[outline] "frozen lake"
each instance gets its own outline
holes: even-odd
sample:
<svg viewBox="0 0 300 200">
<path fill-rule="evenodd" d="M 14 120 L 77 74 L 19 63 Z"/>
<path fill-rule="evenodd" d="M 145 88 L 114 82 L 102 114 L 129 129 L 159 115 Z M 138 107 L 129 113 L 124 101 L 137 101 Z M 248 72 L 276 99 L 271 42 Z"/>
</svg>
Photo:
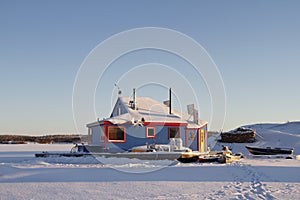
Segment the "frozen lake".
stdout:
<svg viewBox="0 0 300 200">
<path fill-rule="evenodd" d="M 300 161 L 295 159 L 269 159 L 248 157 L 240 161 L 229 164 L 206 163 L 202 164 L 198 163 L 186 164 L 168 161 L 141 161 L 134 159 L 127 159 L 103 158 L 99 160 L 92 158 L 35 158 L 34 153 L 42 151 L 69 151 L 72 145 L 68 144 L 51 144 L 47 145 L 31 144 L 24 144 L 20 145 L 0 145 L 0 185 L 1 199 L 108 199 L 252 199 L 287 199 L 300 199 Z"/>
</svg>

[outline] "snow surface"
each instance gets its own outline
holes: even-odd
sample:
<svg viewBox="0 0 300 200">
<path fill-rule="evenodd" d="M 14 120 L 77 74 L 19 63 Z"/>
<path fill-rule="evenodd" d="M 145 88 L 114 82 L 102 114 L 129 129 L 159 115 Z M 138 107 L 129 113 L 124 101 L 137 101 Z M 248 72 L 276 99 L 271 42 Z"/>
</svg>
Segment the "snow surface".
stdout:
<svg viewBox="0 0 300 200">
<path fill-rule="evenodd" d="M 250 156 L 244 148 L 245 144 L 230 144 L 234 152 L 242 152 L 246 153 L 246 158 L 230 164 L 204 163 L 196 163 L 186 164 L 169 161 L 141 161 L 136 159 L 94 158 L 89 157 L 83 158 L 35 158 L 33 153 L 44 151 L 69 151 L 73 144 L 52 144 L 46 145 L 32 144 L 20 145 L 0 145 L 0 199 L 300 199 L 300 160 L 269 157 Z M 300 123 L 289 123 L 287 124 L 262 124 L 248 126 L 255 129 L 260 136 L 259 141 L 255 145 L 259 144 L 264 145 L 293 146 L 296 152 L 300 155 Z M 216 142 L 215 149 L 225 144 Z"/>
</svg>

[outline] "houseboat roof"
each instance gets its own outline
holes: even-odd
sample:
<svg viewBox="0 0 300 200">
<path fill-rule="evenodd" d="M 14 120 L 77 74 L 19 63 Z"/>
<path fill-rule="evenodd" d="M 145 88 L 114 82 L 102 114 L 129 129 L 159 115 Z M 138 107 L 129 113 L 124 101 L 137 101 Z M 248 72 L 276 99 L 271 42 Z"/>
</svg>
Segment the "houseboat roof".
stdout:
<svg viewBox="0 0 300 200">
<path fill-rule="evenodd" d="M 113 124 L 124 124 L 128 123 L 135 124 L 141 123 L 140 124 L 158 123 L 169 124 L 182 124 L 187 126 L 187 128 L 199 128 L 207 124 L 205 120 L 198 119 L 198 123 L 193 122 L 193 116 L 187 114 L 179 111 L 173 108 L 172 109 L 171 114 L 169 114 L 169 106 L 168 106 L 153 99 L 148 97 L 136 97 L 136 108 L 132 108 L 130 104 L 132 98 L 128 97 L 119 97 L 116 103 L 112 113 L 110 117 L 102 120 L 98 122 L 87 124 L 88 127 L 93 126 L 100 123 L 109 122 Z M 122 114 L 114 114 L 118 106 L 123 108 Z"/>
</svg>

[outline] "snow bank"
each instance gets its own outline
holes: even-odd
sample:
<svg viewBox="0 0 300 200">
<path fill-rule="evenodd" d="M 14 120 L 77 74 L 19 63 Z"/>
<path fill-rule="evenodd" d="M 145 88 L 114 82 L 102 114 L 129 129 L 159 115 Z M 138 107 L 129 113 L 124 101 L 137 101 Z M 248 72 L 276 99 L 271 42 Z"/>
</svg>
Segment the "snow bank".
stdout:
<svg viewBox="0 0 300 200">
<path fill-rule="evenodd" d="M 278 124 L 256 124 L 245 126 L 254 130 L 256 130 L 256 143 L 240 143 L 242 144 L 234 143 L 221 143 L 217 142 L 213 149 L 216 150 L 221 150 L 222 145 L 226 145 L 234 151 L 232 152 L 240 152 L 246 155 L 250 153 L 245 149 L 245 145 L 256 146 L 260 146 L 283 147 L 290 147 L 294 148 L 294 155 L 300 155 L 300 122 L 288 122 L 290 123 Z"/>
</svg>

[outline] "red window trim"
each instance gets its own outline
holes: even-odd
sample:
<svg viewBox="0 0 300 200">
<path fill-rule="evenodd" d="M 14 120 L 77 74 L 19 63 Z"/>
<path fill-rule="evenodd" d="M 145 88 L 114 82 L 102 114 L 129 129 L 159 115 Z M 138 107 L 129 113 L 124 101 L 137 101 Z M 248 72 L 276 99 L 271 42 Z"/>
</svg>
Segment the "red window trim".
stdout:
<svg viewBox="0 0 300 200">
<path fill-rule="evenodd" d="M 168 139 L 170 140 L 171 139 L 170 136 L 170 129 L 173 128 L 178 128 L 178 138 L 181 138 L 180 127 L 169 127 L 168 130 Z"/>
<path fill-rule="evenodd" d="M 156 127 L 152 126 L 148 126 L 150 127 L 146 127 L 146 138 L 156 138 Z M 149 128 L 153 128 L 154 130 L 154 136 L 149 136 L 148 134 L 148 130 Z"/>
<path fill-rule="evenodd" d="M 107 138 L 108 142 L 117 143 L 126 143 L 126 128 L 123 126 L 108 126 L 107 131 Z M 124 140 L 110 140 L 109 137 L 109 129 L 111 128 L 115 128 L 116 127 L 124 129 Z"/>
</svg>

